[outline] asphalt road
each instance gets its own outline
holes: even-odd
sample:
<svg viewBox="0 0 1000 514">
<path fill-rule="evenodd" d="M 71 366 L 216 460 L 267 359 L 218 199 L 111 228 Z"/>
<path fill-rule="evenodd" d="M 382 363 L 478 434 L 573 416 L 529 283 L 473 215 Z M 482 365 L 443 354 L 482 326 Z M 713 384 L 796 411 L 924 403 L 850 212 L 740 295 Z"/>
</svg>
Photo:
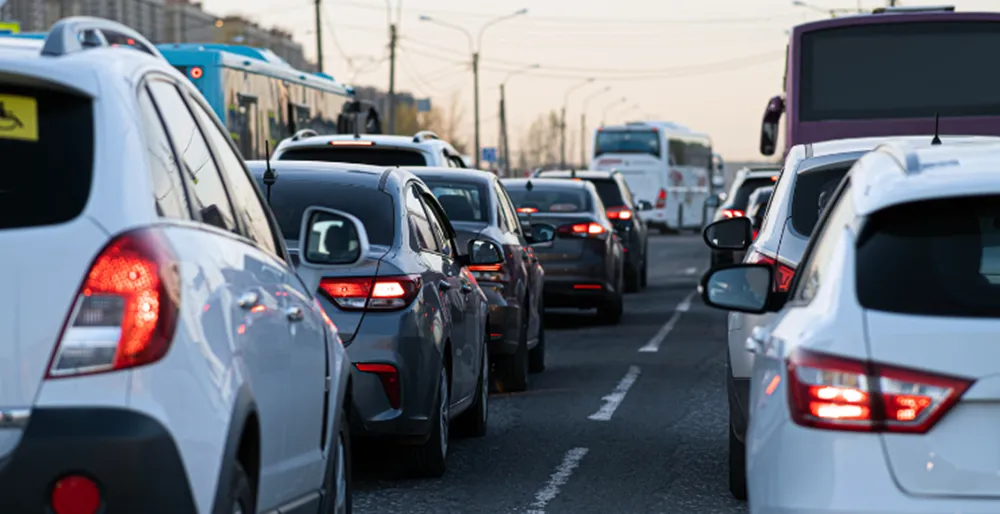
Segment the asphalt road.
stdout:
<svg viewBox="0 0 1000 514">
<path fill-rule="evenodd" d="M 707 267 L 708 251 L 698 235 L 662 236 L 651 236 L 650 285 L 644 292 L 628 295 L 622 324 L 612 327 L 598 325 L 589 311 L 550 311 L 546 319 L 547 371 L 533 376 L 528 392 L 491 396 L 489 433 L 481 439 L 453 440 L 446 475 L 439 480 L 409 480 L 400 478 L 397 470 L 385 456 L 356 456 L 360 470 L 355 482 L 355 513 L 438 514 L 491 513 L 560 514 L 613 513 L 617 514 L 746 513 L 746 505 L 731 498 L 726 485 L 727 421 L 725 382 L 725 313 L 707 308 L 694 293 L 698 279 Z"/>
</svg>

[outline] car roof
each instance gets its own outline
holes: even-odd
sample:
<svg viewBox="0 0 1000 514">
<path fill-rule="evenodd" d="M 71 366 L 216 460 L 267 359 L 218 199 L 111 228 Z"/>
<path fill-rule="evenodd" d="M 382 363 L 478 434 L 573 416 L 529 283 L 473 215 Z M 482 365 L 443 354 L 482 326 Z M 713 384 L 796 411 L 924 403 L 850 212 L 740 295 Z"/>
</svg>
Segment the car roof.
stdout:
<svg viewBox="0 0 1000 514">
<path fill-rule="evenodd" d="M 1000 167 L 1000 142 L 966 141 L 968 142 L 918 147 L 897 143 L 884 144 L 861 158 L 852 169 L 850 173 L 852 199 L 857 213 L 863 216 L 894 205 L 937 198 L 1000 194 L 1000 183 L 997 179 L 997 171 Z"/>
<path fill-rule="evenodd" d="M 928 146 L 933 138 L 933 134 L 914 136 L 887 136 L 856 138 L 849 138 L 797 145 L 794 146 L 790 152 L 800 153 L 803 158 L 810 158 L 819 156 L 857 151 L 869 151 L 883 144 L 894 144 L 906 147 Z M 943 135 L 939 137 L 944 143 L 963 142 L 1000 142 L 1000 137 L 990 136 Z"/>
<path fill-rule="evenodd" d="M 329 182 L 348 185 L 354 185 L 370 187 L 379 187 L 383 175 L 390 175 L 396 170 L 402 171 L 401 169 L 350 163 L 317 162 L 311 161 L 289 161 L 279 160 L 270 162 L 270 167 L 278 175 L 275 185 L 280 184 L 283 178 L 299 182 Z M 268 165 L 267 161 L 261 160 L 246 161 L 248 167 L 255 177 L 262 176 Z"/>
<path fill-rule="evenodd" d="M 544 178 L 509 178 L 501 180 L 504 184 L 516 187 L 526 187 L 527 182 L 531 182 L 534 186 L 544 186 L 548 188 L 583 189 L 588 189 L 593 190 L 594 186 L 587 181 L 583 180 L 572 180 Z"/>
<path fill-rule="evenodd" d="M 614 171 L 590 170 L 543 170 L 538 173 L 537 178 L 570 178 L 574 176 L 581 179 L 611 179 L 616 172 Z"/>
<path fill-rule="evenodd" d="M 384 147 L 402 149 L 425 150 L 433 150 L 443 147 L 451 147 L 448 143 L 440 139 L 426 138 L 416 140 L 416 136 L 370 134 L 360 134 L 356 136 L 352 134 L 336 134 L 332 135 L 316 135 L 302 138 L 297 140 L 287 139 L 278 144 L 282 151 L 293 148 L 325 146 L 335 141 L 371 141 L 375 147 Z"/>
<path fill-rule="evenodd" d="M 439 167 L 413 167 L 407 169 L 419 178 L 438 178 L 456 180 L 486 184 L 490 183 L 496 175 L 482 170 Z"/>
</svg>

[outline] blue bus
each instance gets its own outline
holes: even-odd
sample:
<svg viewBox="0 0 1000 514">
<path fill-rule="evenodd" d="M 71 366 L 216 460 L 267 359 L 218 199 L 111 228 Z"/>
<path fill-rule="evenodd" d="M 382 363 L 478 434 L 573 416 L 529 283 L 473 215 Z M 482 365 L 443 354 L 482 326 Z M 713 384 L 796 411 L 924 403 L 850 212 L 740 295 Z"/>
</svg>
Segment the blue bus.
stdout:
<svg viewBox="0 0 1000 514">
<path fill-rule="evenodd" d="M 160 52 L 199 89 L 224 123 L 245 159 L 263 159 L 265 152 L 265 141 L 270 141 L 272 149 L 281 140 L 307 129 L 321 135 L 343 133 L 381 133 L 381 120 L 377 110 L 371 103 L 356 100 L 354 90 L 336 81 L 330 75 L 298 71 L 269 50 L 239 45 L 188 43 L 157 45 Z"/>
</svg>

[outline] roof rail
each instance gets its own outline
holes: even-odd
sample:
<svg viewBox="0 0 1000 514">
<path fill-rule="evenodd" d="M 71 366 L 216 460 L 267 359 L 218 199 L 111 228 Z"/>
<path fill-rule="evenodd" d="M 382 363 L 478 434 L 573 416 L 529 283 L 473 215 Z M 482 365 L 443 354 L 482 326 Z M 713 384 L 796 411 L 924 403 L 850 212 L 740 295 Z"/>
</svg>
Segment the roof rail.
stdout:
<svg viewBox="0 0 1000 514">
<path fill-rule="evenodd" d="M 418 143 L 423 141 L 427 139 L 433 139 L 438 140 L 440 139 L 434 132 L 427 130 L 421 131 L 415 134 L 413 138 L 413 143 Z"/>
<path fill-rule="evenodd" d="M 81 16 L 64 18 L 52 26 L 45 40 L 41 55 L 57 57 L 62 56 L 92 48 L 115 46 L 122 44 L 144 52 L 160 59 L 164 59 L 162 55 L 154 45 L 138 32 L 120 23 L 102 18 Z"/>
<path fill-rule="evenodd" d="M 871 12 L 874 14 L 902 13 L 938 12 L 954 12 L 956 7 L 943 5 L 941 6 L 905 6 L 883 7 L 876 8 Z"/>
<path fill-rule="evenodd" d="M 315 130 L 306 128 L 308 129 L 302 129 L 296 132 L 290 139 L 293 141 L 297 141 L 308 138 L 313 137 L 317 137 L 319 134 Z"/>
</svg>

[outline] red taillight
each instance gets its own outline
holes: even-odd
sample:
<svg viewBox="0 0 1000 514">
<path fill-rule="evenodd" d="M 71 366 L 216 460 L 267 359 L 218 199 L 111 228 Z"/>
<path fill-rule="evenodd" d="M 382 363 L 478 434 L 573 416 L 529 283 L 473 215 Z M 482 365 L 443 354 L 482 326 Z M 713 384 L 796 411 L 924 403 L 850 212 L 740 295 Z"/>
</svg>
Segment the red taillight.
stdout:
<svg viewBox="0 0 1000 514">
<path fill-rule="evenodd" d="M 753 251 L 747 257 L 745 262 L 752 264 L 765 264 L 774 267 L 774 284 L 772 290 L 780 292 L 787 292 L 795 273 L 795 269 L 759 252 Z"/>
<path fill-rule="evenodd" d="M 85 477 L 77 475 L 71 475 L 58 480 L 53 487 L 50 499 L 52 510 L 56 514 L 95 514 L 101 506 L 101 498 L 99 489 L 93 481 Z"/>
<path fill-rule="evenodd" d="M 416 297 L 420 289 L 420 276 L 392 276 L 390 277 L 353 277 L 325 278 L 321 280 L 320 289 L 330 296 L 339 309 L 346 310 L 397 310 L 407 307 Z"/>
<path fill-rule="evenodd" d="M 737 209 L 723 209 L 721 213 L 723 217 L 728 218 L 744 217 L 745 215 L 744 211 Z"/>
<path fill-rule="evenodd" d="M 633 214 L 632 211 L 625 207 L 613 207 L 607 209 L 606 213 L 608 218 L 614 220 L 627 220 L 631 219 Z"/>
<path fill-rule="evenodd" d="M 531 207 L 522 207 L 515 210 L 519 213 L 525 214 L 529 214 L 536 213 L 539 211 L 535 208 Z"/>
<path fill-rule="evenodd" d="M 753 229 L 752 234 L 752 239 L 755 240 L 758 236 L 759 231 L 757 229 Z"/>
<path fill-rule="evenodd" d="M 80 289 L 50 363 L 47 378 L 54 378 L 123 369 L 151 363 L 161 359 L 168 351 L 176 328 L 180 298 L 180 279 L 175 256 L 162 232 L 150 230 L 138 230 L 121 235 L 106 246 L 94 261 Z"/>
<path fill-rule="evenodd" d="M 574 284 L 572 289 L 583 290 L 599 290 L 603 289 L 603 286 L 596 284 Z"/>
<path fill-rule="evenodd" d="M 401 389 L 398 371 L 394 366 L 387 364 L 369 363 L 371 364 L 361 363 L 355 365 L 359 371 L 378 375 L 390 405 L 394 409 L 400 408 L 401 404 Z"/>
<path fill-rule="evenodd" d="M 607 231 L 604 227 L 597 223 L 592 222 L 588 223 L 580 223 L 565 225 L 558 227 L 557 233 L 565 236 L 588 237 L 598 237 L 606 233 Z"/>
<path fill-rule="evenodd" d="M 661 209 L 666 207 L 667 201 L 667 194 L 665 189 L 660 188 L 655 204 L 655 209 Z"/>
<path fill-rule="evenodd" d="M 971 384 L 971 380 L 833 356 L 799 348 L 787 360 L 788 398 L 791 416 L 794 422 L 803 426 L 825 429 L 880 432 L 925 433 L 953 407 Z"/>
</svg>

